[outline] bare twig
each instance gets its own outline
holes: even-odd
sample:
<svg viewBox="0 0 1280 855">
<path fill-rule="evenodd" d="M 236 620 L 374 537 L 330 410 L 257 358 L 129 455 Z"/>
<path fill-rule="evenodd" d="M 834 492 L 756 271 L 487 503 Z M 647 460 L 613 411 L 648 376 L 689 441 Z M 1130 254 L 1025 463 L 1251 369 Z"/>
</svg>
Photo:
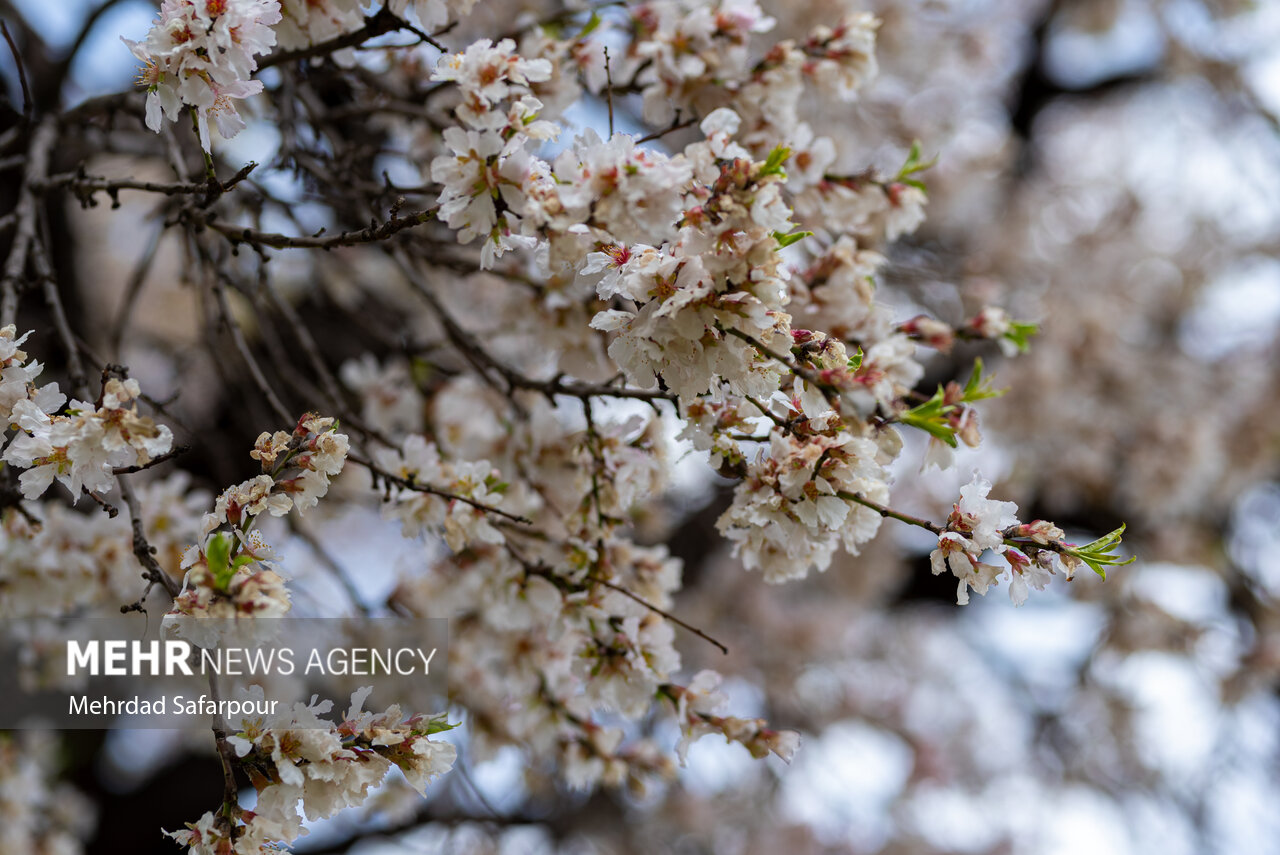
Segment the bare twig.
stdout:
<svg viewBox="0 0 1280 855">
<path fill-rule="evenodd" d="M 231 334 L 236 347 L 250 372 L 252 378 L 268 403 L 283 423 L 288 424 L 295 420 L 291 412 L 283 403 L 268 381 L 257 360 L 250 349 L 241 329 L 232 312 L 222 280 L 222 274 L 219 270 L 211 276 L 213 290 L 224 321 Z"/>
<path fill-rule="evenodd" d="M 365 468 L 377 478 L 406 489 L 437 496 L 450 501 L 459 501 L 483 512 L 493 514 L 524 525 L 530 525 L 531 521 L 525 517 L 509 512 L 488 504 L 439 488 L 419 482 L 414 478 L 404 478 L 385 471 L 371 461 L 349 453 L 347 459 Z"/>
<path fill-rule="evenodd" d="M 353 606 L 363 615 L 368 616 L 370 612 L 353 582 L 344 570 L 315 535 L 302 525 L 295 515 L 290 514 L 286 518 L 291 532 L 307 544 L 320 562 L 342 586 Z"/>
<path fill-rule="evenodd" d="M 937 535 L 941 534 L 947 529 L 927 520 L 900 512 L 870 500 L 865 499 L 861 495 L 845 491 L 837 491 L 836 496 L 845 500 L 855 502 L 879 513 L 882 517 L 895 519 L 927 530 Z"/>
<path fill-rule="evenodd" d="M 656 140 L 666 135 L 695 125 L 698 121 L 697 117 L 681 121 L 678 111 L 676 117 L 667 128 L 648 134 L 639 138 L 635 141 L 637 145 Z"/>
<path fill-rule="evenodd" d="M 658 607 L 621 585 L 590 574 L 587 578 L 604 586 L 621 593 L 639 604 L 714 645 L 725 654 L 729 653 L 728 648 L 723 644 L 702 630 L 690 624 L 671 613 Z"/>
<path fill-rule="evenodd" d="M 126 477 L 118 477 L 117 482 L 122 496 L 128 508 L 131 521 L 133 553 L 144 569 L 144 576 L 150 581 L 160 585 L 167 591 L 171 598 L 176 598 L 180 592 L 180 585 L 162 569 L 154 556 L 154 549 L 147 540 L 139 503 L 132 487 Z"/>
<path fill-rule="evenodd" d="M 143 254 L 132 272 L 114 322 L 111 335 L 110 353 L 117 359 L 121 358 L 121 350 L 126 329 L 129 323 L 133 309 L 157 256 L 158 251 L 165 229 L 162 222 L 153 230 Z"/>
<path fill-rule="evenodd" d="M 389 6 L 385 5 L 374 14 L 366 17 L 362 27 L 329 40 L 304 48 L 277 52 L 259 61 L 259 69 L 316 57 L 327 56 L 343 49 L 357 47 L 376 37 L 399 30 L 409 30 L 421 39 L 442 52 L 447 50 L 432 36 L 422 31 L 392 13 Z"/>
<path fill-rule="evenodd" d="M 613 93 L 613 85 L 608 47 L 606 46 L 603 50 L 605 63 L 606 81 L 606 97 L 608 117 L 608 125 L 609 135 L 612 139 L 615 131 L 614 118 Z"/>
<path fill-rule="evenodd" d="M 37 126 L 29 144 L 23 182 L 14 211 L 16 230 L 0 282 L 0 327 L 15 322 L 18 302 L 18 287 L 24 274 L 31 246 L 36 237 L 38 219 L 35 191 L 35 185 L 47 175 L 50 153 L 56 141 L 56 126 L 53 117 L 45 117 Z"/>
<path fill-rule="evenodd" d="M 131 474 L 149 469 L 189 452 L 192 446 L 187 445 L 180 445 L 165 453 L 152 458 L 147 463 L 113 468 L 113 475 Z"/>
<path fill-rule="evenodd" d="M 394 216 L 380 224 L 372 223 L 368 228 L 326 236 L 294 236 L 264 232 L 245 227 L 219 222 L 199 212 L 188 211 L 187 215 L 195 224 L 213 229 L 223 234 L 235 244 L 246 243 L 258 249 L 265 247 L 277 248 L 328 249 L 384 240 L 402 231 L 429 222 L 434 216 L 434 209 L 428 209 L 401 216 Z"/>
<path fill-rule="evenodd" d="M 28 80 L 21 52 L 19 51 L 7 25 L 4 21 L 0 21 L 0 28 L 11 52 L 17 71 L 23 98 L 23 114 L 24 122 L 30 123 L 33 108 L 33 104 Z"/>
</svg>

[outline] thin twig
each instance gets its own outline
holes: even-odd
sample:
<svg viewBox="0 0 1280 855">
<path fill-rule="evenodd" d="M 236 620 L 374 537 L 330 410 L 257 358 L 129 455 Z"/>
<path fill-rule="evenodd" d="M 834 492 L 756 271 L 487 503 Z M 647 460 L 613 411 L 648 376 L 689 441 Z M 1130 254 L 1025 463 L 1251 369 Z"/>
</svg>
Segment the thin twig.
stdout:
<svg viewBox="0 0 1280 855">
<path fill-rule="evenodd" d="M 141 514 L 140 505 L 133 489 L 126 477 L 118 477 L 117 483 L 130 514 L 132 534 L 132 545 L 133 553 L 144 569 L 145 578 L 162 586 L 168 593 L 171 598 L 176 598 L 181 591 L 179 583 L 170 577 L 159 564 L 154 556 L 154 552 L 145 535 L 144 522 Z"/>
<path fill-rule="evenodd" d="M 311 58 L 325 56 L 346 48 L 356 47 L 373 38 L 401 29 L 411 29 L 407 23 L 391 12 L 389 5 L 384 5 L 378 12 L 365 18 L 363 27 L 306 48 L 278 52 L 262 59 L 258 64 L 260 69 Z M 421 32 L 416 32 L 418 36 L 443 52 L 444 48 L 432 38 Z"/>
<path fill-rule="evenodd" d="M 227 724 L 219 711 L 214 716 L 212 728 L 223 774 L 223 805 L 217 821 L 226 829 L 228 838 L 232 838 L 235 825 L 234 817 L 239 814 L 238 789 L 235 779 L 234 768 L 237 758 L 234 748 L 227 739 Z M 216 709 L 220 708 L 220 695 L 215 672 L 211 671 L 208 677 L 210 696 Z"/>
<path fill-rule="evenodd" d="M 610 139 L 614 136 L 614 128 L 613 85 L 611 73 L 611 68 L 608 47 L 606 46 L 603 50 L 605 63 L 606 81 L 606 96 L 608 116 L 608 126 Z"/>
<path fill-rule="evenodd" d="M 121 351 L 126 330 L 134 307 L 156 258 L 165 229 L 164 224 L 160 223 L 153 231 L 148 241 L 145 251 L 132 272 L 113 325 L 110 342 L 110 351 L 117 359 L 121 358 Z"/>
<path fill-rule="evenodd" d="M 149 469 L 189 452 L 192 446 L 187 445 L 180 445 L 167 452 L 152 458 L 147 463 L 113 468 L 113 475 L 131 474 Z"/>
<path fill-rule="evenodd" d="M 249 347 L 239 324 L 234 317 L 222 281 L 222 274 L 219 270 L 212 275 L 212 287 L 224 321 L 230 332 L 236 347 L 250 372 L 252 378 L 269 405 L 284 424 L 289 424 L 294 421 L 294 417 L 271 386 L 256 358 Z"/>
<path fill-rule="evenodd" d="M 370 611 L 351 579 L 316 536 L 302 525 L 295 515 L 291 514 L 286 517 L 291 532 L 306 543 L 319 560 L 344 589 L 354 608 L 364 616 L 368 616 Z"/>
<path fill-rule="evenodd" d="M 294 248 L 307 249 L 329 249 L 384 240 L 402 231 L 428 222 L 434 217 L 435 209 L 428 209 L 401 216 L 394 216 L 380 224 L 372 223 L 368 228 L 326 236 L 295 236 L 264 232 L 246 227 L 220 222 L 198 212 L 188 211 L 187 216 L 197 225 L 211 228 L 225 235 L 233 244 L 246 243 L 256 248 L 267 247 L 278 249 Z"/>
<path fill-rule="evenodd" d="M 15 63 L 23 97 L 23 113 L 24 123 L 30 123 L 33 108 L 33 102 L 22 56 L 16 45 L 7 25 L 4 21 L 0 21 L 0 28 L 11 52 Z"/>
<path fill-rule="evenodd" d="M 837 491 L 836 496 L 842 499 L 855 502 L 879 513 L 882 517 L 895 519 L 927 530 L 936 535 L 941 535 L 947 529 L 922 518 L 909 515 L 892 509 L 888 507 L 864 498 L 860 495 L 845 491 Z"/>
<path fill-rule="evenodd" d="M 77 345 L 65 312 L 52 267 L 42 244 L 38 239 L 32 244 L 31 257 L 34 271 L 42 286 L 44 296 L 54 320 L 54 324 L 66 354 L 68 375 L 73 390 L 80 395 L 87 395 L 87 378 Z"/>
<path fill-rule="evenodd" d="M 690 624 L 671 613 L 656 606 L 623 586 L 597 576 L 589 575 L 587 578 L 604 586 L 623 594 L 639 604 L 714 645 L 727 655 L 729 651 L 726 646 L 702 630 Z"/>
<path fill-rule="evenodd" d="M 656 140 L 666 135 L 695 125 L 698 121 L 697 117 L 681 121 L 678 114 L 672 122 L 667 128 L 648 134 L 639 138 L 635 142 L 637 145 Z"/>
<path fill-rule="evenodd" d="M 18 286 L 24 274 L 31 246 L 37 236 L 37 212 L 35 185 L 47 175 L 51 151 L 56 141 L 55 120 L 51 117 L 45 117 L 33 133 L 27 154 L 27 161 L 23 182 L 14 211 L 16 229 L 0 283 L 0 328 L 15 322 L 18 302 Z"/>
<path fill-rule="evenodd" d="M 371 461 L 349 453 L 347 459 L 365 468 L 377 478 L 406 489 L 437 496 L 452 501 L 459 501 L 483 512 L 493 514 L 523 525 L 532 525 L 531 520 L 477 500 L 420 482 L 411 477 L 405 478 L 390 473 L 382 469 Z"/>
</svg>

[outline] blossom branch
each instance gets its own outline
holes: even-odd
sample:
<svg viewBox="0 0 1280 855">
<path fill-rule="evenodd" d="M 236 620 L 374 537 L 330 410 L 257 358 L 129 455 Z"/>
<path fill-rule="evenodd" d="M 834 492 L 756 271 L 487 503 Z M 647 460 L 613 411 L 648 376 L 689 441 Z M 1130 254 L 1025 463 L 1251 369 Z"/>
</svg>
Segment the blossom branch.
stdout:
<svg viewBox="0 0 1280 855">
<path fill-rule="evenodd" d="M 413 476 L 405 478 L 389 473 L 372 462 L 353 454 L 348 454 L 347 459 L 365 468 L 376 478 L 403 488 L 436 496 L 452 501 L 459 501 L 483 512 L 493 514 L 523 525 L 531 525 L 532 521 L 525 517 L 508 512 L 488 504 L 417 481 Z"/>
<path fill-rule="evenodd" d="M 115 467 L 112 471 L 115 476 L 135 473 L 149 469 L 173 459 L 190 451 L 191 445 L 179 445 L 170 451 L 152 458 L 147 463 L 121 467 Z"/>
<path fill-rule="evenodd" d="M 421 31 L 391 12 L 389 5 L 384 5 L 376 13 L 365 17 L 363 26 L 337 37 L 303 48 L 278 52 L 263 58 L 257 65 L 260 69 L 317 57 L 323 57 L 347 48 L 357 47 L 372 39 L 397 30 L 410 30 L 423 41 L 444 52 L 445 48 L 431 35 Z"/>
<path fill-rule="evenodd" d="M 943 533 L 945 528 L 922 518 L 909 515 L 892 509 L 886 506 L 864 498 L 858 494 L 845 491 L 839 491 L 835 494 L 842 499 L 854 502 L 877 512 L 883 517 L 890 518 L 925 529 L 936 535 Z"/>
<path fill-rule="evenodd" d="M 725 645 L 702 630 L 692 625 L 673 614 L 653 604 L 621 585 L 595 575 L 589 575 L 587 578 L 606 587 L 621 593 L 646 608 L 710 643 L 719 649 L 722 653 L 727 655 L 729 651 Z"/>
</svg>

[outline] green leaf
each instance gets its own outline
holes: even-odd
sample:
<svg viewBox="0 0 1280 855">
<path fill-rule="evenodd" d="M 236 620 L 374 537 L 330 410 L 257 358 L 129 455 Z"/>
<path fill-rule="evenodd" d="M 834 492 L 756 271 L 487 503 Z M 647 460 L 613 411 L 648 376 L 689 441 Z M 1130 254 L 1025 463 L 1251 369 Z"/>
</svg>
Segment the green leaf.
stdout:
<svg viewBox="0 0 1280 855">
<path fill-rule="evenodd" d="M 924 431 L 953 447 L 957 447 L 956 432 L 945 417 L 952 406 L 945 404 L 945 392 L 940 385 L 934 396 L 927 401 L 912 408 L 901 415 L 899 419 L 902 423 Z"/>
<path fill-rule="evenodd" d="M 811 231 L 799 231 L 786 234 L 776 231 L 772 234 L 778 244 L 780 249 L 788 247 L 797 242 L 813 234 Z"/>
<path fill-rule="evenodd" d="M 936 164 L 937 156 L 927 161 L 921 161 L 921 145 L 919 140 L 914 140 L 905 162 L 899 171 L 896 180 L 902 183 L 908 184 L 922 190 L 926 189 L 924 183 L 916 179 L 908 179 L 912 175 L 927 170 Z"/>
<path fill-rule="evenodd" d="M 590 34 L 600 26 L 602 19 L 596 11 L 592 11 L 590 18 L 576 37 L 576 40 L 581 40 Z"/>
<path fill-rule="evenodd" d="M 1107 566 L 1123 566 L 1136 561 L 1136 555 L 1123 561 L 1114 551 L 1120 545 L 1126 525 L 1122 524 L 1120 527 L 1090 543 L 1082 546 L 1066 548 L 1066 552 L 1084 562 L 1105 581 Z"/>
<path fill-rule="evenodd" d="M 757 174 L 757 179 L 772 175 L 778 175 L 785 178 L 785 172 L 782 168 L 783 164 L 788 160 L 791 154 L 790 148 L 780 145 L 772 150 Z"/>
<path fill-rule="evenodd" d="M 924 419 L 912 416 L 908 413 L 901 418 L 903 423 L 922 430 L 943 441 L 953 448 L 957 447 L 958 443 L 954 428 L 941 419 Z"/>
<path fill-rule="evenodd" d="M 460 726 L 460 723 L 448 723 L 447 716 L 443 714 L 430 720 L 427 727 L 427 734 L 430 735 L 437 733 L 448 731 Z"/>
<path fill-rule="evenodd" d="M 1027 352 L 1029 348 L 1029 338 L 1038 334 L 1039 330 L 1038 324 L 1034 323 L 1013 321 L 1010 325 L 1010 329 L 1003 333 L 1002 337 L 1014 343 L 1020 352 Z"/>
<path fill-rule="evenodd" d="M 238 567 L 231 565 L 230 560 L 231 538 L 224 534 L 218 533 L 211 538 L 207 545 L 205 554 L 207 563 L 214 580 L 215 587 L 225 592 Z"/>
<path fill-rule="evenodd" d="M 967 403 L 1001 396 L 1005 393 L 1006 389 L 997 389 L 992 386 L 993 376 L 984 376 L 984 364 L 981 358 L 975 358 L 974 365 L 974 370 L 963 390 L 962 401 Z"/>
<path fill-rule="evenodd" d="M 853 372 L 857 372 L 860 368 L 864 358 L 864 352 L 860 346 L 856 346 L 854 355 L 850 356 L 847 363 L 849 371 Z"/>
</svg>

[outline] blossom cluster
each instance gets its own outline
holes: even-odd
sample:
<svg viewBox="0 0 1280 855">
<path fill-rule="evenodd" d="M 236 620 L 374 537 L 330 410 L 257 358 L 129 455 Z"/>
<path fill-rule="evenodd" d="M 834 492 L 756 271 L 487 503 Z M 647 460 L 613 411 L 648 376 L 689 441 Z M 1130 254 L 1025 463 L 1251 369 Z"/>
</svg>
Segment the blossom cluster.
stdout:
<svg viewBox="0 0 1280 855">
<path fill-rule="evenodd" d="M 58 744 L 46 734 L 30 731 L 19 734 L 0 733 L 0 853 L 78 853 L 96 823 L 93 807 L 85 797 L 68 784 L 57 782 Z"/>
<path fill-rule="evenodd" d="M 746 475 L 735 490 L 734 502 L 716 524 L 743 558 L 746 569 L 761 569 L 766 581 L 775 583 L 806 576 L 810 569 L 825 570 L 839 544 L 850 554 L 857 555 L 859 546 L 875 536 L 882 520 L 878 513 L 857 503 L 855 497 L 882 503 L 888 500 L 887 476 L 879 460 L 885 457 L 874 441 L 848 433 L 800 437 L 775 429 L 770 435 L 769 451 L 748 465 Z"/>
<path fill-rule="evenodd" d="M 24 498 L 32 501 L 42 496 L 55 480 L 65 485 L 77 500 L 83 491 L 101 494 L 114 486 L 114 468 L 146 466 L 153 458 L 170 452 L 173 438 L 170 429 L 138 413 L 137 401 L 142 392 L 136 380 L 111 377 L 105 381 L 100 399 L 95 403 L 73 399 L 61 414 L 66 398 L 54 383 L 36 387 L 35 379 L 43 370 L 19 348 L 29 333 L 18 338 L 13 324 L 0 329 L 0 405 L 5 411 L 4 421 L 19 428 L 2 453 L 4 462 L 24 470 L 18 481 Z"/>
<path fill-rule="evenodd" d="M 483 252 L 487 263 L 512 247 L 511 234 L 519 231 L 525 181 L 534 163 L 526 147 L 531 141 L 553 137 L 554 125 L 536 119 L 542 103 L 529 92 L 529 84 L 550 78 L 552 64 L 546 59 L 525 59 L 515 53 L 515 43 L 507 38 L 495 44 L 486 39 L 473 43 L 462 53 L 443 57 L 431 79 L 455 83 L 460 93 L 456 114 L 464 126 L 445 129 L 444 142 L 452 153 L 438 157 L 431 164 L 431 178 L 442 185 L 439 216 L 459 232 L 459 240 L 465 244 L 476 237 L 484 237 Z"/>
<path fill-rule="evenodd" d="M 364 12 L 362 7 L 367 7 L 365 0 L 280 0 L 281 18 L 275 29 L 277 43 L 281 48 L 294 50 L 322 43 L 357 29 L 364 23 Z M 334 59 L 349 63 L 349 55 L 337 54 Z"/>
<path fill-rule="evenodd" d="M 143 42 L 124 40 L 136 57 L 145 64 L 138 82 L 147 87 L 146 120 L 148 127 L 159 132 L 163 118 L 176 122 L 184 105 L 194 108 L 201 144 L 207 152 L 210 147 L 209 122 L 211 118 L 221 136 L 231 138 L 246 126 L 233 102 L 263 91 L 263 83 L 249 78 L 257 66 L 257 56 L 265 53 L 277 42 L 273 26 L 282 20 L 279 0 L 163 0 L 158 18 Z"/>
<path fill-rule="evenodd" d="M 260 462 L 263 474 L 226 489 L 216 499 L 213 510 L 202 517 L 200 539 L 186 550 L 181 565 L 187 576 L 170 612 L 170 617 L 226 618 L 283 616 L 290 608 L 289 592 L 275 563 L 278 557 L 253 528 L 259 515 L 282 516 L 295 509 L 301 514 L 327 493 L 331 479 L 343 469 L 348 449 L 348 436 L 337 431 L 335 420 L 309 412 L 299 419 L 292 432 L 261 433 L 250 455 Z M 180 625 L 182 632 L 195 632 L 199 624 L 184 620 Z"/>
<path fill-rule="evenodd" d="M 1017 606 L 1026 602 L 1030 587 L 1041 591 L 1059 570 L 1070 581 L 1079 565 L 1086 564 L 1104 577 L 1106 566 L 1129 563 L 1112 554 L 1124 527 L 1082 547 L 1066 543 L 1064 531 L 1052 522 L 1039 519 L 1025 525 L 1017 519 L 1015 503 L 988 499 L 992 484 L 975 474 L 970 483 L 962 488 L 960 501 L 955 504 L 944 529 L 939 533 L 937 546 L 930 554 L 931 570 L 936 576 L 949 571 L 958 579 L 957 603 L 968 604 L 970 589 L 982 596 L 1008 572 L 1010 600 Z M 1004 566 L 983 561 L 989 554 L 1004 559 Z"/>
<path fill-rule="evenodd" d="M 82 513 L 55 499 L 32 505 L 33 514 L 6 512 L 0 530 L 0 548 L 5 558 L 0 564 L 0 616 L 10 617 L 92 613 L 101 608 L 117 613 L 122 600 L 132 599 L 135 595 L 121 596 L 138 585 L 139 567 L 131 549 L 131 532 L 128 520 L 96 512 Z M 190 489 L 190 478 L 185 472 L 137 486 L 136 492 L 146 535 L 160 569 L 175 580 L 183 577 L 180 565 L 184 550 L 200 536 L 200 511 L 209 500 L 202 491 Z"/>
<path fill-rule="evenodd" d="M 659 710 L 673 716 L 683 735 L 674 756 L 708 733 L 790 761 L 800 736 L 727 712 L 717 673 L 704 670 L 682 687 L 678 629 L 706 635 L 670 613 L 683 568 L 661 542 L 670 435 L 677 432 L 736 485 L 717 526 L 744 566 L 776 584 L 829 568 L 839 549 L 856 556 L 891 512 L 891 472 L 909 430 L 930 436 L 929 462 L 948 465 L 950 448 L 980 440 L 975 402 L 996 393 L 980 380 L 942 384 L 933 399 L 917 391 L 929 353 L 965 338 L 1017 349 L 1028 330 L 995 307 L 956 327 L 922 314 L 904 321 L 875 294 L 887 244 L 919 228 L 927 200 L 918 145 L 895 173 L 869 168 L 850 142 L 823 135 L 817 110 L 852 101 L 875 72 L 876 17 L 850 13 L 816 26 L 807 18 L 776 44 L 756 44 L 779 25 L 753 0 L 658 0 L 560 15 L 510 38 L 472 40 L 424 72 L 425 49 L 391 47 L 349 79 L 354 89 L 394 95 L 358 108 L 390 142 L 382 151 L 417 176 L 439 208 L 388 252 L 409 283 L 388 276 L 378 295 L 405 312 L 403 351 L 384 362 L 364 353 L 337 372 L 357 398 L 367 468 L 383 509 L 406 537 L 444 540 L 407 564 L 386 606 L 402 613 L 452 616 L 450 699 L 470 712 L 469 744 L 479 758 L 513 744 L 575 787 L 642 783 L 673 773 L 670 747 L 628 725 Z M 315 731 L 248 723 L 229 741 L 260 792 L 257 809 L 235 815 L 211 813 L 173 837 L 196 851 L 251 851 L 301 834 L 298 806 L 312 819 L 361 801 L 394 762 L 419 784 L 450 765 L 425 720 L 365 714 L 359 697 L 341 726 Z M 307 415 L 292 432 L 263 433 L 252 451 L 263 472 L 216 497 L 181 565 L 188 572 L 172 615 L 268 617 L 290 609 L 289 593 L 273 553 L 253 528 L 260 517 L 310 511 L 344 463 L 348 441 L 329 420 Z M 274 16 L 280 46 L 305 49 L 359 29 L 371 5 L 357 0 L 168 1 L 142 55 L 152 58 L 148 119 L 154 126 L 188 102 L 203 120 L 222 111 L 197 100 L 233 84 L 247 95 Z M 956 575 L 960 603 L 1007 572 L 1014 601 L 1082 560 L 1052 523 L 1019 524 L 1012 505 L 986 499 L 991 485 L 974 480 L 943 527 L 915 521 L 940 535 L 932 567 Z M 609 136 L 589 130 L 549 155 L 561 115 L 585 89 L 609 105 Z M 412 15 L 428 29 L 469 11 L 470 2 L 389 0 L 376 15 Z M 669 126 L 646 137 L 611 132 L 615 100 L 654 126 Z M 624 413 L 613 397 L 649 404 Z M 1001 554 L 1009 569 L 983 560 Z"/>
<path fill-rule="evenodd" d="M 501 482 L 500 474 L 484 460 L 449 462 L 442 459 L 436 446 L 420 435 L 414 434 L 406 438 L 401 451 L 382 449 L 374 458 L 380 470 L 396 480 L 388 485 L 386 514 L 399 521 L 405 537 L 415 537 L 425 530 L 442 535 L 451 549 L 461 552 L 468 544 L 503 543 L 502 533 L 491 524 L 486 509 L 497 508 L 501 503 L 506 485 Z"/>
<path fill-rule="evenodd" d="M 792 731 L 776 731 L 768 728 L 764 719 L 746 719 L 722 715 L 729 699 L 719 689 L 723 678 L 712 670 L 703 670 L 694 675 L 688 686 L 667 685 L 662 687 L 662 695 L 674 705 L 682 735 L 677 747 L 677 755 L 684 761 L 689 746 L 701 736 L 712 734 L 723 735 L 727 741 L 740 743 L 757 759 L 773 754 L 789 763 L 800 745 L 800 735 Z"/>
<path fill-rule="evenodd" d="M 457 754 L 453 745 L 429 737 L 451 727 L 442 717 L 406 716 L 394 705 L 379 715 L 362 709 L 370 689 L 357 690 L 342 721 L 335 723 L 320 717 L 332 709 L 332 701 L 295 704 L 291 712 L 268 719 L 243 720 L 232 726 L 238 730 L 226 740 L 258 789 L 257 802 L 252 810 L 226 807 L 231 813 L 206 812 L 199 820 L 167 835 L 196 855 L 253 854 L 279 851 L 278 844 L 289 844 L 307 833 L 302 818 L 313 821 L 332 816 L 344 808 L 363 803 L 392 767 L 398 767 L 415 790 L 424 795 L 428 782 L 451 769 Z"/>
</svg>

